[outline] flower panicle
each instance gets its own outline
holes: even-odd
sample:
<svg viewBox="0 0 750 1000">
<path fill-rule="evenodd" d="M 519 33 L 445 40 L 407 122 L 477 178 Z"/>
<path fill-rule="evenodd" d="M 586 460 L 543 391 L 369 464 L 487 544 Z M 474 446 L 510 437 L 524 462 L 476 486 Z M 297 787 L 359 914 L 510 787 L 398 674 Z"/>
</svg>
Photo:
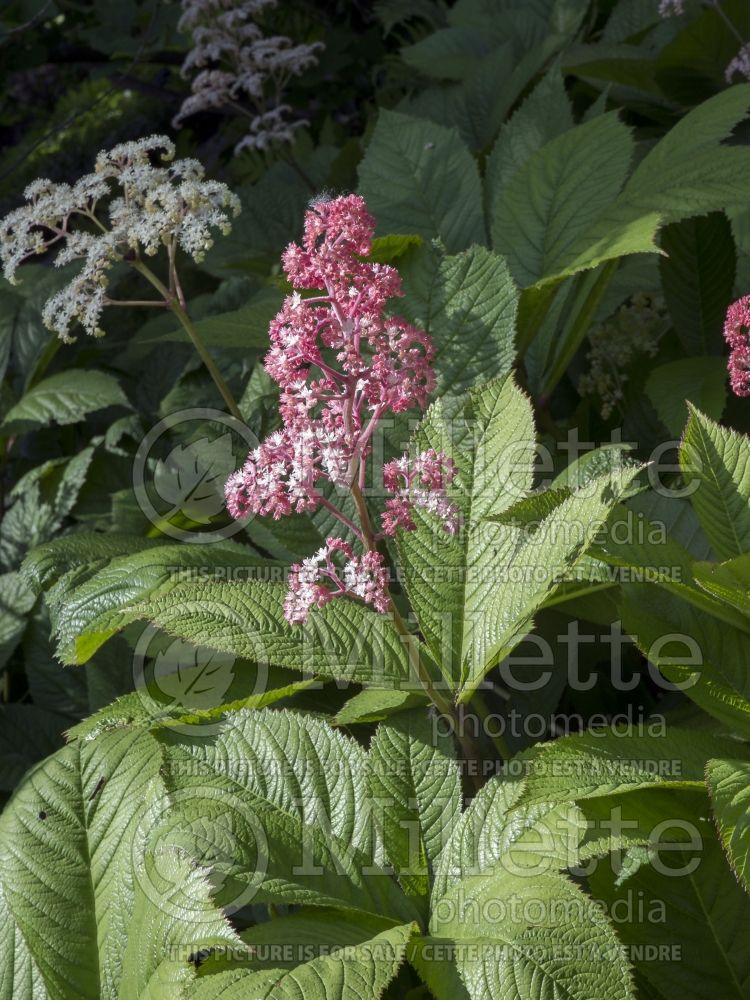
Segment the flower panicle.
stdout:
<svg viewBox="0 0 750 1000">
<path fill-rule="evenodd" d="M 380 535 L 356 525 L 334 509 L 326 497 L 325 482 L 347 490 L 361 489 L 374 431 L 384 414 L 424 407 L 435 384 L 433 343 L 426 333 L 403 318 L 385 313 L 390 300 L 402 294 L 400 276 L 395 268 L 366 260 L 371 252 L 375 223 L 360 195 L 314 200 L 305 218 L 303 240 L 289 245 L 282 256 L 284 269 L 293 289 L 270 326 L 271 346 L 264 360 L 265 370 L 281 387 L 280 410 L 283 426 L 249 454 L 244 466 L 228 479 L 225 490 L 228 511 L 237 518 L 258 514 L 279 518 L 295 513 L 312 512 L 322 505 L 332 509 L 355 534 L 366 550 L 362 556 L 346 555 L 348 568 L 334 580 L 331 569 L 313 571 L 310 561 L 294 566 L 290 595 L 299 595 L 302 582 L 312 580 L 303 597 L 289 596 L 287 619 L 302 622 L 311 608 L 345 592 L 383 611 L 388 603 L 379 582 L 388 583 L 375 544 L 381 537 L 416 528 L 411 513 L 417 507 L 437 517 L 448 534 L 458 531 L 459 513 L 446 491 L 456 472 L 451 460 L 430 448 L 411 460 L 405 456 L 384 466 L 384 485 L 394 495 L 387 501 Z M 370 584 L 362 586 L 365 571 Z"/>
<path fill-rule="evenodd" d="M 0 222 L 0 259 L 6 279 L 14 284 L 18 267 L 29 258 L 58 246 L 55 265 L 61 267 L 78 260 L 81 266 L 77 276 L 47 301 L 43 311 L 44 322 L 64 340 L 71 341 L 70 328 L 78 321 L 89 335 L 101 336 L 100 318 L 107 301 L 109 278 L 113 265 L 141 252 L 151 257 L 171 243 L 199 262 L 213 243 L 212 230 L 227 234 L 231 229 L 231 218 L 240 213 L 240 201 L 224 183 L 206 179 L 202 165 L 194 159 L 174 160 L 175 146 L 168 137 L 156 135 L 125 143 L 98 154 L 93 174 L 84 175 L 72 185 L 37 179 L 25 189 L 26 204 L 6 215 Z M 151 159 L 161 159 L 167 166 L 154 165 Z"/>
</svg>

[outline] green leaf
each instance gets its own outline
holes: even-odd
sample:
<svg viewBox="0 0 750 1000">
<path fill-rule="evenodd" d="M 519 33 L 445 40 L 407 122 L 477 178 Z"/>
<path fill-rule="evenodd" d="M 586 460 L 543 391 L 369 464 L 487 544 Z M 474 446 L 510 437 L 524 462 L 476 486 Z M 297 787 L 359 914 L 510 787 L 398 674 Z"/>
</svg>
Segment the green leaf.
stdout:
<svg viewBox="0 0 750 1000">
<path fill-rule="evenodd" d="M 657 211 L 667 223 L 729 207 L 744 207 L 750 191 L 747 180 L 750 163 L 750 149 L 743 145 L 725 142 L 734 129 L 747 115 L 750 104 L 750 84 L 738 84 L 727 89 L 704 102 L 684 116 L 654 147 L 638 165 L 623 192 L 621 202 L 632 214 Z"/>
<path fill-rule="evenodd" d="M 138 552 L 142 549 L 162 545 L 160 540 L 112 532 L 108 534 L 81 532 L 56 538 L 34 548 L 26 558 L 21 568 L 21 574 L 32 589 L 38 594 L 52 586 L 66 573 L 85 567 L 93 571 L 103 566 L 110 560 L 119 556 Z"/>
<path fill-rule="evenodd" d="M 538 745 L 524 755 L 529 762 L 523 804 L 560 802 L 606 796 L 655 787 L 667 788 L 702 787 L 705 761 L 713 756 L 718 745 L 728 749 L 736 744 L 728 738 L 718 738 L 714 732 L 693 731 L 672 727 L 660 734 L 642 733 L 635 728 L 613 727 L 565 737 L 550 743 Z"/>
<path fill-rule="evenodd" d="M 402 311 L 407 318 L 427 331 L 432 338 L 436 353 L 434 365 L 438 377 L 437 394 L 461 393 L 477 382 L 506 374 L 512 367 L 515 355 L 515 327 L 518 297 L 517 291 L 504 260 L 485 248 L 477 247 L 453 256 L 446 256 L 435 246 L 424 246 L 408 256 L 400 267 L 405 295 Z"/>
<path fill-rule="evenodd" d="M 733 871 L 745 887 L 750 892 L 750 762 L 734 759 L 713 759 L 708 761 L 706 768 L 706 777 L 721 840 Z"/>
<path fill-rule="evenodd" d="M 610 911 L 615 907 L 628 916 L 618 922 L 618 935 L 631 950 L 634 963 L 643 977 L 669 1000 L 685 997 L 706 1000 L 719 996 L 728 1000 L 744 1000 L 750 985 L 750 960 L 745 943 L 750 933 L 750 900 L 733 876 L 715 839 L 705 839 L 698 852 L 671 855 L 661 859 L 660 872 L 649 865 L 642 866 L 616 889 L 601 864 L 591 878 L 592 888 L 596 897 L 604 901 Z"/>
<path fill-rule="evenodd" d="M 428 239 L 439 237 L 450 253 L 464 249 L 473 243 L 486 243 L 482 213 L 480 181 L 476 165 L 456 131 L 383 109 L 364 158 L 359 168 L 360 190 L 377 220 L 380 233 L 416 234 Z"/>
<path fill-rule="evenodd" d="M 114 557 L 101 568 L 87 567 L 83 573 L 67 573 L 47 595 L 54 633 L 57 641 L 57 654 L 64 664 L 84 664 L 120 627 L 120 612 L 140 602 L 154 592 L 167 590 L 170 586 L 195 576 L 209 577 L 213 573 L 220 577 L 235 576 L 239 578 L 268 573 L 275 564 L 260 558 L 245 546 L 229 541 L 208 545 L 194 546 L 174 544 L 147 547 L 142 551 Z"/>
<path fill-rule="evenodd" d="M 708 539 L 722 561 L 750 551 L 750 440 L 737 432 L 720 426 L 691 406 L 690 414 L 680 450 L 680 461 L 685 479 L 692 488 L 690 499 Z"/>
<path fill-rule="evenodd" d="M 693 568 L 696 582 L 708 592 L 727 604 L 738 609 L 750 620 L 750 553 L 722 563 L 696 562 Z"/>
<path fill-rule="evenodd" d="M 590 267 L 604 259 L 593 249 L 602 237 L 601 220 L 617 197 L 627 175 L 633 151 L 633 140 L 627 127 L 613 114 L 607 114 L 565 132 L 535 151 L 505 186 L 494 207 L 491 230 L 494 249 L 507 256 L 512 275 L 522 287 L 552 280 L 581 267 L 584 256 Z M 642 249 L 653 249 L 648 240 Z M 608 226 L 607 241 L 613 240 Z"/>
<path fill-rule="evenodd" d="M 530 404 L 509 376 L 478 388 L 470 396 L 470 412 L 466 421 L 451 421 L 450 436 L 440 402 L 431 407 L 419 428 L 415 448 L 433 447 L 452 456 L 460 469 L 454 496 L 460 506 L 464 522 L 457 536 L 448 536 L 430 515 L 415 511 L 416 531 L 399 532 L 398 540 L 407 591 L 426 641 L 452 686 L 458 688 L 469 663 L 478 671 L 472 628 L 479 616 L 485 614 L 490 592 L 498 585 L 490 570 L 497 565 L 499 550 L 511 550 L 519 530 L 494 524 L 489 529 L 485 519 L 502 513 L 530 489 L 534 433 Z"/>
<path fill-rule="evenodd" d="M 487 163 L 485 178 L 488 218 L 492 220 L 505 187 L 518 170 L 524 166 L 533 153 L 552 140 L 574 126 L 572 111 L 561 74 L 553 69 L 539 83 L 501 129 Z"/>
<path fill-rule="evenodd" d="M 154 855 L 145 855 L 143 872 L 137 878 L 131 923 L 124 938 L 123 973 L 119 996 L 158 1000 L 184 997 L 184 986 L 194 978 L 194 968 L 190 963 L 191 957 L 215 947 L 231 950 L 240 946 L 239 937 L 212 899 L 213 890 L 209 870 L 203 870 L 182 853 L 165 851 Z M 164 992 L 167 985 L 179 987 L 176 991 Z"/>
<path fill-rule="evenodd" d="M 506 871 L 516 872 L 525 869 L 532 873 L 556 871 L 570 867 L 576 863 L 580 844 L 585 828 L 580 811 L 570 803 L 538 802 L 527 806 L 524 797 L 525 782 L 496 777 L 483 786 L 456 824 L 437 862 L 432 893 L 433 904 L 465 879 L 473 875 L 490 874 Z"/>
<path fill-rule="evenodd" d="M 530 628 L 532 616 L 584 554 L 616 501 L 617 492 L 634 474 L 633 470 L 623 470 L 589 484 L 566 499 L 532 532 L 497 520 L 531 489 L 534 435 L 529 404 L 510 378 L 491 382 L 471 392 L 465 420 L 452 419 L 449 433 L 439 403 L 429 410 L 415 437 L 414 450 L 432 447 L 453 457 L 459 472 L 453 492 L 464 519 L 458 535 L 448 536 L 430 515 L 415 511 L 416 531 L 399 532 L 398 540 L 407 591 L 427 643 L 446 680 L 462 700 L 468 698 L 489 669 L 512 650 Z"/>
<path fill-rule="evenodd" d="M 683 358 L 658 366 L 650 371 L 645 384 L 645 390 L 660 419 L 670 433 L 676 438 L 680 436 L 688 415 L 687 403 L 691 403 L 716 421 L 720 418 L 726 402 L 726 358 L 713 356 Z"/>
<path fill-rule="evenodd" d="M 374 928 L 368 932 L 366 922 L 359 917 L 330 915 L 325 913 L 312 918 L 303 913 L 262 924 L 242 936 L 248 948 L 278 945 L 281 952 L 294 945 L 301 953 L 324 952 L 316 957 L 288 968 L 282 966 L 262 971 L 238 968 L 210 973 L 210 965 L 187 996 L 191 1000 L 242 1000 L 251 996 L 260 1000 L 345 1000 L 379 1000 L 404 961 L 408 942 L 417 926 L 410 924 L 387 928 L 376 933 Z"/>
<path fill-rule="evenodd" d="M 16 944 L 0 953 L 0 985 L 13 1000 L 33 1000 L 42 995 L 73 1000 L 117 1000 L 122 973 L 124 942 L 133 930 L 130 920 L 134 900 L 132 838 L 143 808 L 160 795 L 159 748 L 150 736 L 121 730 L 93 741 L 67 746 L 33 770 L 0 817 L 0 930 L 6 944 Z"/>
<path fill-rule="evenodd" d="M 284 711 L 232 712 L 203 740 L 164 729 L 156 734 L 167 750 L 171 807 L 154 816 L 151 850 L 174 846 L 198 853 L 197 860 L 220 877 L 216 898 L 220 905 L 237 907 L 253 901 L 344 908 L 390 918 L 395 922 L 411 921 L 417 915 L 412 905 L 378 863 L 382 848 L 373 835 L 373 819 L 367 796 L 367 765 L 365 753 L 357 743 L 317 719 Z"/>
<path fill-rule="evenodd" d="M 115 377 L 104 372 L 70 369 L 48 377 L 34 385 L 7 413 L 0 429 L 4 435 L 24 433 L 50 424 L 72 424 L 83 420 L 87 414 L 113 405 L 131 407 Z"/>
<path fill-rule="evenodd" d="M 622 607 L 623 625 L 647 657 L 672 683 L 679 684 L 689 698 L 733 730 L 750 733 L 750 680 L 746 666 L 750 652 L 750 635 L 705 612 L 690 606 L 670 594 L 647 586 L 629 594 Z"/>
<path fill-rule="evenodd" d="M 508 874 L 467 877 L 436 904 L 436 913 L 455 914 L 449 917 L 433 916 L 429 931 L 436 939 L 456 942 L 456 965 L 471 1000 L 488 1000 L 505 995 L 524 1000 L 537 1000 L 549 996 L 562 996 L 577 1000 L 589 1000 L 592 996 L 624 1000 L 634 997 L 627 958 L 607 917 L 598 907 L 592 907 L 585 894 L 560 873 L 530 876 Z"/>
<path fill-rule="evenodd" d="M 429 894 L 429 875 L 461 812 L 461 790 L 452 737 L 439 732 L 422 707 L 380 724 L 372 741 L 368 761 L 368 786 L 371 799 L 381 811 L 385 855 L 393 866 L 406 895 L 426 900 Z"/>
<path fill-rule="evenodd" d="M 36 597 L 18 573 L 0 574 L 0 669 L 5 666 L 21 638 L 26 628 L 26 617 L 32 608 Z"/>
<path fill-rule="evenodd" d="M 345 704 L 335 715 L 333 721 L 336 725 L 343 726 L 379 722 L 393 715 L 421 705 L 425 708 L 429 705 L 427 696 L 418 692 L 411 692 L 393 689 L 366 688 L 350 699 Z"/>
<path fill-rule="evenodd" d="M 663 291 L 675 331 L 683 347 L 692 353 L 708 353 L 720 346 L 722 326 L 727 304 L 732 297 L 736 268 L 736 253 L 730 224 L 724 213 L 716 212 L 664 227 L 660 244 L 667 255 L 659 258 L 659 265 Z"/>
<path fill-rule="evenodd" d="M 286 587 L 281 584 L 239 581 L 230 583 L 199 579 L 176 585 L 163 594 L 157 593 L 130 608 L 120 619 L 121 627 L 133 620 L 145 619 L 157 625 L 170 635 L 210 649 L 227 652 L 261 664 L 276 665 L 335 679 L 390 686 L 411 685 L 407 649 L 390 619 L 352 600 L 344 598 L 332 602 L 312 615 L 305 627 L 288 624 L 282 612 Z"/>
</svg>

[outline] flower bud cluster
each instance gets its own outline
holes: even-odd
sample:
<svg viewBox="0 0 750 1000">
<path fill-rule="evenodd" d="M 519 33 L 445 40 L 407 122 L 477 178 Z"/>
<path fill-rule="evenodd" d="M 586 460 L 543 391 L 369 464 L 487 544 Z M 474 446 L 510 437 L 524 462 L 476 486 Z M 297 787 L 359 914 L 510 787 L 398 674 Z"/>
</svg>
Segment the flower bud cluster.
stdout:
<svg viewBox="0 0 750 1000">
<path fill-rule="evenodd" d="M 244 112 L 243 101 L 251 107 L 249 130 L 235 148 L 235 155 L 246 149 L 265 150 L 274 144 L 292 142 L 296 130 L 306 122 L 291 119 L 291 108 L 282 101 L 283 91 L 290 78 L 299 75 L 317 62 L 316 53 L 323 43 L 295 44 L 287 36 L 266 36 L 256 20 L 266 8 L 276 6 L 276 0 L 183 0 L 183 14 L 179 23 L 180 31 L 192 35 L 193 47 L 183 63 L 182 74 L 187 77 L 193 74 L 192 93 L 184 102 L 173 123 L 177 128 L 187 117 L 203 111 L 232 106 Z"/>
<path fill-rule="evenodd" d="M 43 311 L 44 323 L 64 340 L 71 340 L 70 327 L 78 321 L 90 335 L 101 336 L 100 317 L 106 302 L 111 266 L 142 252 L 151 257 L 165 246 L 179 247 L 199 262 L 212 244 L 212 229 L 227 234 L 231 229 L 230 216 L 239 214 L 240 202 L 224 183 L 205 180 L 202 164 L 192 159 L 178 160 L 165 167 L 151 165 L 153 155 L 169 162 L 174 156 L 174 144 L 165 136 L 155 136 L 124 143 L 98 155 L 94 174 L 85 175 L 72 185 L 41 179 L 33 182 L 24 192 L 27 204 L 9 213 L 0 223 L 0 255 L 5 277 L 13 284 L 19 264 L 58 245 L 60 249 L 54 264 L 59 267 L 80 260 L 80 270 L 70 282 L 48 300 Z M 102 212 L 100 202 L 107 201 Z"/>
<path fill-rule="evenodd" d="M 731 388 L 736 395 L 742 397 L 750 396 L 750 296 L 744 296 L 732 304 L 727 311 L 724 328 L 724 337 L 730 348 L 728 367 Z"/>
<path fill-rule="evenodd" d="M 271 347 L 265 359 L 266 372 L 281 386 L 280 411 L 283 425 L 248 456 L 244 466 L 230 477 L 225 488 L 228 509 L 235 518 L 261 513 L 277 518 L 326 506 L 354 531 L 367 550 L 362 557 L 349 556 L 337 539 L 328 538 L 327 545 L 349 560 L 341 577 L 345 591 L 382 610 L 385 597 L 374 590 L 382 579 L 380 557 L 373 547 L 378 538 L 366 524 L 358 528 L 329 502 L 323 483 L 361 491 L 372 436 L 383 415 L 424 406 L 436 382 L 431 364 L 434 352 L 429 335 L 397 316 L 385 315 L 388 300 L 402 294 L 400 278 L 395 268 L 361 259 L 370 255 L 375 224 L 361 196 L 351 195 L 314 202 L 306 216 L 302 244 L 291 244 L 283 254 L 284 269 L 293 288 L 270 327 Z M 394 534 L 398 526 L 409 530 L 415 528 L 409 512 L 415 505 L 438 515 L 447 531 L 456 531 L 459 514 L 444 492 L 454 476 L 453 462 L 431 449 L 410 462 L 405 456 L 384 468 L 386 487 L 394 492 L 383 517 L 383 534 Z M 303 601 L 310 607 L 321 602 L 321 571 L 308 561 L 293 568 L 293 621 L 301 621 Z M 375 581 L 363 587 L 362 579 Z"/>
</svg>

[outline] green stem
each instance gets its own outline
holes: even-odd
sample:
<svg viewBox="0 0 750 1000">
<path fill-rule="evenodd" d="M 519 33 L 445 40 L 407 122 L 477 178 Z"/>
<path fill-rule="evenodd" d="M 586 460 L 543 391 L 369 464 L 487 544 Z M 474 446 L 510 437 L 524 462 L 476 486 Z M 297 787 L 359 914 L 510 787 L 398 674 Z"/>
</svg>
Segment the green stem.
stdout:
<svg viewBox="0 0 750 1000">
<path fill-rule="evenodd" d="M 228 386 L 210 354 L 203 343 L 191 319 L 186 311 L 151 270 L 139 261 L 133 261 L 132 265 L 163 297 L 168 306 L 177 318 L 188 335 L 223 399 L 230 413 L 240 421 L 244 422 L 241 412 Z"/>
<path fill-rule="evenodd" d="M 453 721 L 453 730 L 461 746 L 466 761 L 480 762 L 481 756 L 473 740 L 463 732 L 462 720 L 453 703 L 439 692 L 417 649 L 413 644 L 414 639 L 398 609 L 386 583 L 385 589 L 389 602 L 389 608 L 395 628 L 405 642 L 409 663 L 417 679 L 435 708 Z M 362 539 L 366 550 L 376 551 L 374 535 L 365 499 L 358 484 L 358 470 L 355 470 L 351 487 L 351 491 L 362 528 Z M 481 785 L 481 775 L 477 772 L 469 775 L 477 791 Z"/>
</svg>

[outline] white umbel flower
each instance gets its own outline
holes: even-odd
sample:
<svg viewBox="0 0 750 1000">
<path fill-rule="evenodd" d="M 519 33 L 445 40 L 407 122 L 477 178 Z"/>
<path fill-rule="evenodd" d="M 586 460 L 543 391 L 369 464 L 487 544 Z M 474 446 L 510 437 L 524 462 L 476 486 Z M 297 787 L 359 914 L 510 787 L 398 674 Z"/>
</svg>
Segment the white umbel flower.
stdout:
<svg viewBox="0 0 750 1000">
<path fill-rule="evenodd" d="M 168 162 L 175 154 L 173 142 L 163 136 L 154 136 L 121 144 L 98 155 L 94 172 L 79 179 L 74 185 L 56 184 L 46 179 L 35 180 L 24 192 L 27 204 L 9 213 L 0 223 L 0 257 L 5 277 L 13 284 L 18 266 L 32 255 L 41 254 L 59 244 L 56 267 L 80 260 L 82 268 L 70 282 L 47 301 L 43 311 L 44 323 L 64 340 L 71 340 L 70 327 L 78 321 L 90 335 L 101 336 L 100 317 L 107 300 L 108 275 L 115 262 L 133 259 L 142 252 L 151 257 L 164 247 L 179 248 L 199 262 L 212 244 L 212 231 L 217 229 L 226 235 L 231 229 L 230 217 L 239 214 L 240 202 L 224 183 L 204 179 L 204 169 L 197 160 L 178 160 L 167 166 L 152 165 L 152 156 Z"/>
<path fill-rule="evenodd" d="M 230 105 L 244 112 L 250 120 L 249 132 L 235 147 L 235 155 L 246 149 L 264 150 L 275 144 L 291 142 L 297 129 L 306 123 L 292 118 L 292 109 L 282 101 L 283 91 L 290 78 L 299 75 L 317 62 L 316 52 L 323 47 L 321 43 L 295 45 L 287 36 L 266 36 L 255 21 L 265 8 L 276 6 L 277 0 L 183 0 L 183 14 L 179 24 L 180 30 L 192 35 L 193 47 L 183 63 L 182 74 L 186 77 L 193 75 L 192 94 L 184 102 L 173 123 L 177 128 L 188 116 Z"/>
</svg>

